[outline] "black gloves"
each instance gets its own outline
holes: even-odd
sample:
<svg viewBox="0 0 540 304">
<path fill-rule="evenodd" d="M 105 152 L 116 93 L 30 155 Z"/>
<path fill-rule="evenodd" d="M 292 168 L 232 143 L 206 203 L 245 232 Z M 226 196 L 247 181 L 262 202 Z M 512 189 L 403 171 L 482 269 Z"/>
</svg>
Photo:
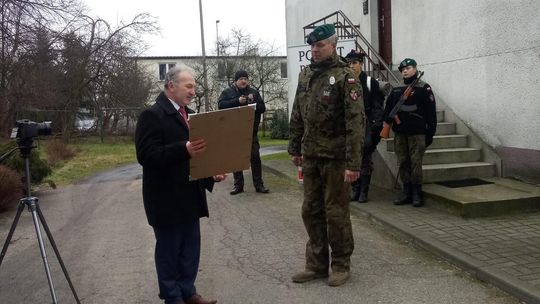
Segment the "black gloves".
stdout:
<svg viewBox="0 0 540 304">
<path fill-rule="evenodd" d="M 430 146 L 433 142 L 433 135 L 426 135 L 425 138 L 425 144 L 426 148 Z"/>
</svg>

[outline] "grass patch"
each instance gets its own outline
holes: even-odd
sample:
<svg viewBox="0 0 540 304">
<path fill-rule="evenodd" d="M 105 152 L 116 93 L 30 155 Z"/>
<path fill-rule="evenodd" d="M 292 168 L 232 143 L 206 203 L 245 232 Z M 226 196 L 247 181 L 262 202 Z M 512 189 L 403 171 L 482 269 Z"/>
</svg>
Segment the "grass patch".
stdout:
<svg viewBox="0 0 540 304">
<path fill-rule="evenodd" d="M 258 136 L 260 147 L 277 146 L 287 146 L 288 144 L 288 140 L 286 139 L 274 139 L 270 138 L 269 133 L 270 132 L 266 132 L 267 136 L 263 137 L 261 131 L 258 131 Z"/>
<path fill-rule="evenodd" d="M 261 159 L 264 160 L 291 160 L 291 158 L 288 152 L 278 152 L 280 153 L 275 153 L 267 155 L 261 156 Z"/>
<path fill-rule="evenodd" d="M 104 143 L 101 142 L 99 137 L 91 137 L 87 138 L 79 139 L 68 145 L 77 154 L 72 158 L 65 161 L 60 161 L 54 165 L 52 174 L 45 179 L 53 181 L 56 185 L 66 185 L 85 177 L 92 175 L 101 171 L 122 165 L 136 162 L 135 151 L 135 147 L 130 137 L 109 137 L 105 139 Z"/>
</svg>

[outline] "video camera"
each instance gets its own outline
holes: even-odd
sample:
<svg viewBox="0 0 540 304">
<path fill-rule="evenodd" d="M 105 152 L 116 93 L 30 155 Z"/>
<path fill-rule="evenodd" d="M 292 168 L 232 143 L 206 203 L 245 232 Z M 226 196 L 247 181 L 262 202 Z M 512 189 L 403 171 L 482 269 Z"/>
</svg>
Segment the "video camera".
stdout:
<svg viewBox="0 0 540 304">
<path fill-rule="evenodd" d="M 34 137 L 51 135 L 52 131 L 51 126 L 51 121 L 47 121 L 39 123 L 26 119 L 21 120 L 17 120 L 16 127 L 12 129 L 11 138 L 13 139 L 17 138 L 22 139 L 34 138 Z"/>
</svg>

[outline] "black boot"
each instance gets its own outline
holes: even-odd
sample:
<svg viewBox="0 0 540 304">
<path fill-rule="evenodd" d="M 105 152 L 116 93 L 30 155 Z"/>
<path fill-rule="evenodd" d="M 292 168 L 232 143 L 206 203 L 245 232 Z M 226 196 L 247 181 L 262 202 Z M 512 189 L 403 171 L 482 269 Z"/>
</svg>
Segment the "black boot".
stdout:
<svg viewBox="0 0 540 304">
<path fill-rule="evenodd" d="M 393 203 L 395 204 L 393 205 L 401 205 L 408 204 L 412 203 L 412 187 L 410 183 L 404 183 L 403 186 L 402 191 L 398 197 Z"/>
<path fill-rule="evenodd" d="M 357 180 L 351 183 L 351 191 L 350 200 L 352 201 L 356 201 L 359 199 L 360 191 L 360 179 Z"/>
<path fill-rule="evenodd" d="M 371 175 L 361 175 L 360 178 L 360 194 L 358 200 L 359 203 L 364 203 L 368 201 L 368 194 L 371 177 Z"/>
<path fill-rule="evenodd" d="M 423 203 L 422 185 L 420 184 L 413 184 L 412 187 L 412 196 L 413 206 L 415 207 L 419 207 L 423 206 L 424 202 Z"/>
</svg>

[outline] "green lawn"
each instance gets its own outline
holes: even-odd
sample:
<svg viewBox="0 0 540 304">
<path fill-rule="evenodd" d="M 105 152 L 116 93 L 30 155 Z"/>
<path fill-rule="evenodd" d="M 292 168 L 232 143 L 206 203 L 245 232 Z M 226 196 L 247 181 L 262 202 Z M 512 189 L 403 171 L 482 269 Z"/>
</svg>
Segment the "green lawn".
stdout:
<svg viewBox="0 0 540 304">
<path fill-rule="evenodd" d="M 55 166 L 51 175 L 45 179 L 51 180 L 58 185 L 65 185 L 104 170 L 135 162 L 136 162 L 134 142 L 129 137 L 110 137 L 106 138 L 104 143 L 101 143 L 99 137 L 90 137 L 88 138 L 80 139 L 68 145 L 76 151 L 76 156 L 69 160 L 60 163 Z"/>
<path fill-rule="evenodd" d="M 70 184 L 85 177 L 90 176 L 101 171 L 127 164 L 136 162 L 135 149 L 134 144 L 131 137 L 109 137 L 105 138 L 105 142 L 101 143 L 99 137 L 85 137 L 87 138 L 76 139 L 68 145 L 77 153 L 74 158 L 61 162 L 54 166 L 52 174 L 44 179 L 53 181 L 56 185 L 65 185 Z M 270 137 L 263 137 L 259 137 L 261 147 L 276 146 L 286 146 L 289 140 L 270 139 Z M 265 156 L 262 157 L 266 160 L 279 159 L 288 159 L 289 157 L 286 152 Z M 45 158 L 45 151 L 40 147 L 39 151 L 43 158 Z"/>
</svg>

